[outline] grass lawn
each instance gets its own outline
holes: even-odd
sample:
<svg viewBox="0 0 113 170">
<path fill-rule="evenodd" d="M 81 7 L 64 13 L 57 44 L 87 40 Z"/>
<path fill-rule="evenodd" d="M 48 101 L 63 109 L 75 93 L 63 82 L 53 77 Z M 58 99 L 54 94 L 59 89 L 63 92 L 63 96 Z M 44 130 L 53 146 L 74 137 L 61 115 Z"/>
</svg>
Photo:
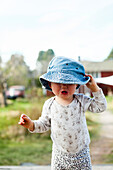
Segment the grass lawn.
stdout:
<svg viewBox="0 0 113 170">
<path fill-rule="evenodd" d="M 107 96 L 106 98 L 107 102 L 107 106 L 109 110 L 113 113 L 113 96 Z"/>
<path fill-rule="evenodd" d="M 28 132 L 28 130 L 19 125 L 18 124 L 19 119 L 21 114 L 24 113 L 31 117 L 32 119 L 36 119 L 40 116 L 42 108 L 44 101 L 48 98 L 44 97 L 43 97 L 39 99 L 26 100 L 28 99 L 20 99 L 13 101 L 5 108 L 1 108 L 0 115 L 0 165 L 19 165 L 25 162 L 31 162 L 37 164 L 50 164 L 51 154 L 51 147 L 52 143 L 50 137 L 49 132 L 44 134 L 32 134 Z"/>
<path fill-rule="evenodd" d="M 43 164 L 47 165 L 50 164 L 51 156 L 51 140 L 46 138 L 40 138 L 34 141 L 32 139 L 26 140 L 25 140 L 22 142 L 13 141 L 5 140 L 5 143 L 2 139 L 0 142 L 0 165 L 21 165 L 23 163 L 28 162 L 36 164 Z"/>
</svg>

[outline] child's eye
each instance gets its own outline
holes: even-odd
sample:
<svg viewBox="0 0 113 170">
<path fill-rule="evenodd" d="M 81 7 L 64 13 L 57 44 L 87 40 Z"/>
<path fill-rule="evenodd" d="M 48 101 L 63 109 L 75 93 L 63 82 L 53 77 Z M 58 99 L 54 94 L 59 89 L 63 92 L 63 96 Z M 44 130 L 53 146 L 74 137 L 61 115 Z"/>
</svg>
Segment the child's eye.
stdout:
<svg viewBox="0 0 113 170">
<path fill-rule="evenodd" d="M 69 84 L 69 86 L 73 86 L 73 84 Z"/>
<path fill-rule="evenodd" d="M 57 85 L 60 85 L 60 83 L 57 83 Z"/>
</svg>

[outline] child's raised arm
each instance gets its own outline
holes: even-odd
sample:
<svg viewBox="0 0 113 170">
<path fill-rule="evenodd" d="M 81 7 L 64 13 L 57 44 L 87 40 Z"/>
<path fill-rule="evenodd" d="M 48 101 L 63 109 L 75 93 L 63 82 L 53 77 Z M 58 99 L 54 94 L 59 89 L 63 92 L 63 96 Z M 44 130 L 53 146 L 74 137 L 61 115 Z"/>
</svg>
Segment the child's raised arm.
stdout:
<svg viewBox="0 0 113 170">
<path fill-rule="evenodd" d="M 34 129 L 34 123 L 27 115 L 23 114 L 22 114 L 20 118 L 20 122 L 19 120 L 18 124 L 23 126 L 23 127 L 27 128 L 31 131 L 35 130 Z"/>
<path fill-rule="evenodd" d="M 99 86 L 97 84 L 94 79 L 92 75 L 89 75 L 85 74 L 86 78 L 87 76 L 90 77 L 90 81 L 85 85 L 93 92 L 96 92 L 100 90 Z"/>
</svg>

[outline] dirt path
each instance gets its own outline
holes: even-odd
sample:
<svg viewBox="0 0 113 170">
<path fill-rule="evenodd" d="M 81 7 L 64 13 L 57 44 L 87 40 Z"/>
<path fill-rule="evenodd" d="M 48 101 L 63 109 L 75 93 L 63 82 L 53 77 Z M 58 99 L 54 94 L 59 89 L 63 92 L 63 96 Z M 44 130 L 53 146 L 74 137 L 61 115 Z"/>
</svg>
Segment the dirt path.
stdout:
<svg viewBox="0 0 113 170">
<path fill-rule="evenodd" d="M 105 113 L 100 114 L 99 118 L 99 122 L 101 125 L 100 135 L 99 139 L 95 140 L 97 141 L 92 142 L 90 146 L 91 152 L 92 164 L 103 164 L 107 163 L 107 161 L 105 157 L 112 152 L 113 152 L 113 113 L 111 113 L 111 112 L 107 110 L 107 111 L 103 112 Z"/>
</svg>

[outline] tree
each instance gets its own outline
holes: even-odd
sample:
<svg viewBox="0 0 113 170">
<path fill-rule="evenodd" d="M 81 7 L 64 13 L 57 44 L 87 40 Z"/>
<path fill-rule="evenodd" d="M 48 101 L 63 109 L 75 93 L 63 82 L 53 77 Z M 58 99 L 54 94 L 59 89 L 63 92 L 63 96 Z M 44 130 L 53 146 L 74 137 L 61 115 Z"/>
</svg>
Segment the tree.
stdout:
<svg viewBox="0 0 113 170">
<path fill-rule="evenodd" d="M 7 80 L 9 77 L 10 76 L 5 74 L 5 69 L 6 68 L 2 67 L 2 59 L 0 55 L 0 104 L 3 106 L 7 106 L 6 94 L 5 94 L 7 87 Z"/>
<path fill-rule="evenodd" d="M 8 86 L 15 85 L 24 85 L 26 87 L 28 86 L 29 80 L 31 77 L 32 79 L 32 74 L 29 68 L 26 64 L 24 60 L 24 56 L 20 54 L 13 54 L 10 59 L 4 66 L 3 68 L 2 65 L 2 60 L 0 56 L 0 97 L 1 95 L 0 102 L 1 104 L 6 106 L 7 105 L 6 101 L 5 92 L 7 88 L 7 84 Z"/>
<path fill-rule="evenodd" d="M 30 70 L 28 66 L 26 64 L 24 60 L 24 56 L 19 54 L 13 54 L 10 59 L 6 64 L 5 69 L 5 73 L 9 75 L 10 73 L 10 78 L 8 80 L 8 84 L 9 86 L 14 85 L 24 85 L 26 88 L 28 84 L 28 80 L 30 76 Z"/>
<path fill-rule="evenodd" d="M 48 51 L 40 51 L 38 56 L 36 64 L 37 66 L 37 70 L 39 75 L 45 73 L 47 69 L 48 64 L 50 61 L 55 55 L 54 51 L 51 49 L 46 50 Z"/>
<path fill-rule="evenodd" d="M 109 55 L 105 60 L 113 60 L 113 49 L 112 49 Z"/>
<path fill-rule="evenodd" d="M 38 57 L 37 61 L 45 60 L 44 59 L 44 57 L 45 51 L 40 51 Z"/>
<path fill-rule="evenodd" d="M 38 56 L 37 61 L 44 61 L 42 60 L 46 61 L 50 61 L 55 55 L 54 51 L 51 49 L 46 50 L 48 51 L 40 51 Z"/>
</svg>

